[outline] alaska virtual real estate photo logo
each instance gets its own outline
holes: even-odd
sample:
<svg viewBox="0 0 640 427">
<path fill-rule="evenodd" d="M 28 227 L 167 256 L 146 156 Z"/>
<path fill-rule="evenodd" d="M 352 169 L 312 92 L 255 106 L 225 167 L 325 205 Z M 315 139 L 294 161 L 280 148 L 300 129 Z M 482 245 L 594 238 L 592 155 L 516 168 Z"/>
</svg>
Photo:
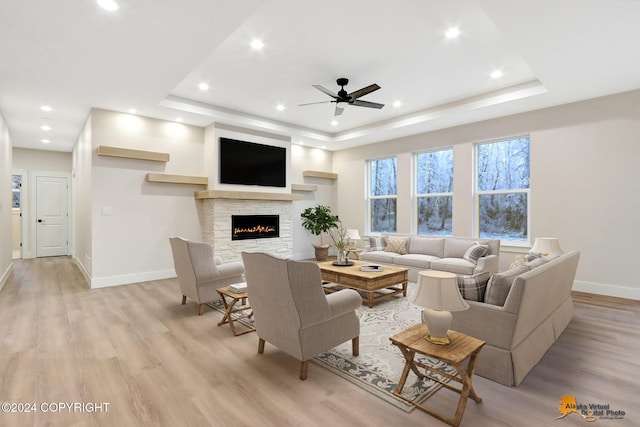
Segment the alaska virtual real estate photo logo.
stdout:
<svg viewBox="0 0 640 427">
<path fill-rule="evenodd" d="M 585 420 L 589 422 L 593 422 L 599 419 L 604 420 L 608 420 L 623 419 L 625 415 L 625 411 L 617 409 L 612 409 L 610 403 L 590 403 L 586 404 L 582 403 L 578 403 L 576 397 L 568 395 L 564 395 L 560 400 L 559 409 L 561 415 L 555 418 L 556 420 L 564 418 L 571 414 L 576 414 L 580 416 Z"/>
</svg>

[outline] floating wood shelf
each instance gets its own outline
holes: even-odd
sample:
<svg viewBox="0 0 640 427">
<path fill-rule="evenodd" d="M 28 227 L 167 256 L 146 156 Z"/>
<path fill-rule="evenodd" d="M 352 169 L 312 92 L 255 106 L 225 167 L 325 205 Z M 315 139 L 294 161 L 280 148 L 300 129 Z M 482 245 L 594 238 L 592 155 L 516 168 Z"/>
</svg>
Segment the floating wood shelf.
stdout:
<svg viewBox="0 0 640 427">
<path fill-rule="evenodd" d="M 338 178 L 338 175 L 334 173 L 318 171 L 306 170 L 304 171 L 303 172 L 303 177 L 311 177 L 328 179 L 335 180 Z"/>
<path fill-rule="evenodd" d="M 317 185 L 305 184 L 291 184 L 291 190 L 293 191 L 312 192 L 317 191 L 318 186 Z"/>
<path fill-rule="evenodd" d="M 104 146 L 97 146 L 97 154 L 100 156 L 116 157 L 161 162 L 168 162 L 170 158 L 170 154 L 166 153 L 138 150 L 128 149 L 116 147 Z"/>
<path fill-rule="evenodd" d="M 206 190 L 202 191 L 195 192 L 195 197 L 197 200 L 206 199 L 225 199 L 248 200 L 263 200 L 286 201 L 302 200 L 304 196 L 300 195 L 287 193 L 277 193 L 255 192 L 234 191 L 214 190 Z"/>
<path fill-rule="evenodd" d="M 146 173 L 146 182 L 167 183 L 179 184 L 196 185 L 208 185 L 208 178 L 199 176 L 175 175 L 170 174 L 154 173 Z"/>
</svg>

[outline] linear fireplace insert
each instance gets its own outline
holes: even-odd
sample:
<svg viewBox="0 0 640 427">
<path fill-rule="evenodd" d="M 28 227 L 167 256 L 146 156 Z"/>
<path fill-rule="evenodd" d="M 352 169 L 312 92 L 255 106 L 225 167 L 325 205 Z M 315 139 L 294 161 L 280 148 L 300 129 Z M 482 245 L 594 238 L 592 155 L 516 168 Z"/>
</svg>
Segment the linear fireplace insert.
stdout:
<svg viewBox="0 0 640 427">
<path fill-rule="evenodd" d="M 279 215 L 232 215 L 232 240 L 256 239 L 269 238 L 275 238 L 279 237 Z"/>
</svg>

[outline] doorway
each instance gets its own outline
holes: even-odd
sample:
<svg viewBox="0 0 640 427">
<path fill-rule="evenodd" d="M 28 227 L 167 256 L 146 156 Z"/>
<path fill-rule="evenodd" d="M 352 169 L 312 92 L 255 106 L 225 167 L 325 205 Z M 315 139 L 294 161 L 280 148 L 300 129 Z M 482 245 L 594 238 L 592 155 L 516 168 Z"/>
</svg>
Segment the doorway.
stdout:
<svg viewBox="0 0 640 427">
<path fill-rule="evenodd" d="M 68 254 L 68 181 L 67 177 L 36 175 L 36 257 L 60 256 Z"/>
</svg>

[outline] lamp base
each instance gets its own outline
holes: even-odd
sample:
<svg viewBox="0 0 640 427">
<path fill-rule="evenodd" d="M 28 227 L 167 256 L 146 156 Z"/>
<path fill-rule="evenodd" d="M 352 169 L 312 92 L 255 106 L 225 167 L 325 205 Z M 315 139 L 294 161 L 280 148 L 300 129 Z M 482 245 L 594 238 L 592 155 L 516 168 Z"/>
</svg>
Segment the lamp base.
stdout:
<svg viewBox="0 0 640 427">
<path fill-rule="evenodd" d="M 424 309 L 424 316 L 428 329 L 428 333 L 425 337 L 426 341 L 439 345 L 447 345 L 451 343 L 447 335 L 448 330 L 451 326 L 453 320 L 452 315 L 449 311 L 429 309 Z"/>
<path fill-rule="evenodd" d="M 451 342 L 448 336 L 440 337 L 435 337 L 428 334 L 424 336 L 425 340 L 433 344 L 440 345 L 447 345 L 451 343 Z"/>
</svg>

